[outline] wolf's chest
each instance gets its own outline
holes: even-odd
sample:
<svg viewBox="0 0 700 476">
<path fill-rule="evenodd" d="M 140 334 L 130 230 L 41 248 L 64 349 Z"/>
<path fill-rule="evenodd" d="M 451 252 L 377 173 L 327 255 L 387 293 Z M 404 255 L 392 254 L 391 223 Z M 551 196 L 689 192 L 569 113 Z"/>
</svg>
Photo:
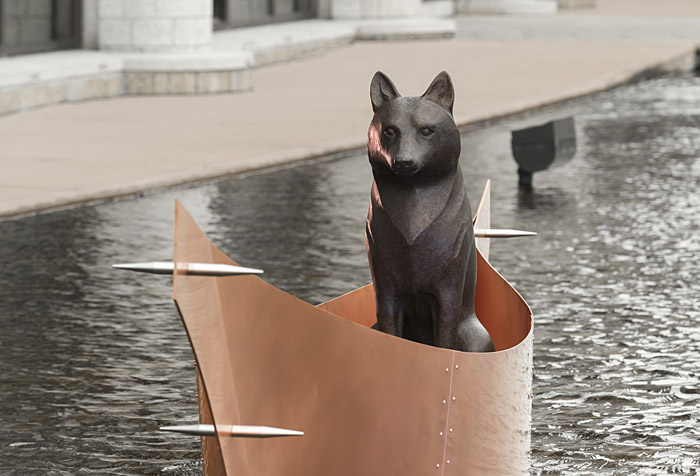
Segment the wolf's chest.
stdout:
<svg viewBox="0 0 700 476">
<path fill-rule="evenodd" d="M 427 234 L 448 235 L 460 229 L 461 211 L 463 200 L 458 194 L 454 194 L 452 186 L 435 187 L 429 188 L 393 187 L 385 184 L 381 184 L 373 183 L 369 225 L 372 230 L 374 240 L 396 243 L 398 236 L 391 235 L 399 235 L 407 246 L 413 246 L 419 236 Z M 433 239 L 441 240 L 439 236 Z M 447 235 L 441 237 L 450 239 Z"/>
</svg>

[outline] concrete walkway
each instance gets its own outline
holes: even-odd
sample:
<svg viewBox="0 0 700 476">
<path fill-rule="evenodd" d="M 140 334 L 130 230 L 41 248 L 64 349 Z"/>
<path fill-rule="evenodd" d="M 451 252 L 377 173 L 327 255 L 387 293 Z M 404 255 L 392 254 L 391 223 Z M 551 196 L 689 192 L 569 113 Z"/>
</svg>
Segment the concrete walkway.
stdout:
<svg viewBox="0 0 700 476">
<path fill-rule="evenodd" d="M 299 60 L 258 68 L 252 72 L 252 93 L 202 96 L 128 97 L 56 106 L 0 117 L 0 218 L 96 199 L 105 198 L 283 163 L 362 146 L 370 119 L 369 82 L 376 70 L 387 72 L 404 95 L 420 95 L 438 72 L 447 69 L 456 84 L 455 118 L 462 125 L 594 92 L 627 81 L 643 72 L 663 69 L 688 69 L 693 63 L 696 49 L 700 44 L 700 3 L 695 0 L 598 0 L 597 10 L 572 11 L 546 16 L 458 16 L 458 32 L 455 39 L 383 42 L 357 42 Z"/>
</svg>

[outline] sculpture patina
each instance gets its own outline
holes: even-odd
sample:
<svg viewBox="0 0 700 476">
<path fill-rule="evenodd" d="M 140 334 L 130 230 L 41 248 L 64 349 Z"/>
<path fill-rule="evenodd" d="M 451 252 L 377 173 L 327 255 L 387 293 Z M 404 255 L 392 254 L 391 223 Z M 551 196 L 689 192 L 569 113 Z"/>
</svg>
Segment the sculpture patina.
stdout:
<svg viewBox="0 0 700 476">
<path fill-rule="evenodd" d="M 493 340 L 475 315 L 474 304 L 476 281 L 476 254 L 471 211 L 459 164 L 461 146 L 459 132 L 453 118 L 454 89 L 450 76 L 445 72 L 439 73 L 421 97 L 402 97 L 390 79 L 381 72 L 377 72 L 371 81 L 370 94 L 374 115 L 368 131 L 368 154 L 374 177 L 366 226 L 366 246 L 376 295 L 377 327 L 380 331 L 429 345 L 469 352 L 488 352 L 494 350 Z"/>
</svg>

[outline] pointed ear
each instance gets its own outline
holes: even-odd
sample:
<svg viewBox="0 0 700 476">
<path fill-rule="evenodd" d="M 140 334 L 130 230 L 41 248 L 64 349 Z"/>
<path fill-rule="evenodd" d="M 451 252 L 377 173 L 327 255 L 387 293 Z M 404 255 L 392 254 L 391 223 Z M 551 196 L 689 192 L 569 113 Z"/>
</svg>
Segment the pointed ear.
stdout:
<svg viewBox="0 0 700 476">
<path fill-rule="evenodd" d="M 453 114 L 454 94 L 454 89 L 452 81 L 448 73 L 442 70 L 434 79 L 422 97 L 430 100 L 444 107 L 451 115 Z"/>
<path fill-rule="evenodd" d="M 387 101 L 401 97 L 392 81 L 383 73 L 381 71 L 377 71 L 372 79 L 370 89 L 370 95 L 373 111 L 376 112 L 379 107 Z"/>
</svg>

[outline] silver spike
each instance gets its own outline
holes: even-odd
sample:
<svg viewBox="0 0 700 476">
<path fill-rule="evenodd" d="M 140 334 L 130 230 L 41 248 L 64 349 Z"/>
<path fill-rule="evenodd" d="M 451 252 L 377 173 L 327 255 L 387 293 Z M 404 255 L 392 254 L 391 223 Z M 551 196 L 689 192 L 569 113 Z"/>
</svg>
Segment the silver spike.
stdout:
<svg viewBox="0 0 700 476">
<path fill-rule="evenodd" d="M 538 234 L 535 232 L 526 231 L 507 229 L 474 229 L 474 236 L 478 238 L 507 238 L 518 237 L 535 236 Z"/>
<path fill-rule="evenodd" d="M 303 436 L 304 432 L 300 431 L 278 428 L 263 426 L 233 425 L 219 425 L 219 432 L 221 436 L 234 437 L 264 438 L 294 436 Z M 190 425 L 182 425 L 162 427 L 159 430 L 198 436 L 216 436 L 216 431 L 214 425 L 210 424 L 192 424 Z"/>
<path fill-rule="evenodd" d="M 305 432 L 294 430 L 263 426 L 233 425 L 232 424 L 230 436 L 235 437 L 252 437 L 263 438 L 274 437 L 297 436 L 303 436 Z"/>
<path fill-rule="evenodd" d="M 160 431 L 165 431 L 197 436 L 215 436 L 216 433 L 214 425 L 208 424 L 189 424 L 191 425 L 186 425 L 168 426 L 160 427 Z"/>
<path fill-rule="evenodd" d="M 178 263 L 178 270 L 182 270 L 183 274 L 201 276 L 230 276 L 239 275 L 262 274 L 262 270 L 224 264 L 204 263 Z M 112 265 L 113 268 L 155 274 L 168 275 L 172 275 L 174 271 L 174 262 L 143 262 L 141 263 L 125 263 Z"/>
</svg>

